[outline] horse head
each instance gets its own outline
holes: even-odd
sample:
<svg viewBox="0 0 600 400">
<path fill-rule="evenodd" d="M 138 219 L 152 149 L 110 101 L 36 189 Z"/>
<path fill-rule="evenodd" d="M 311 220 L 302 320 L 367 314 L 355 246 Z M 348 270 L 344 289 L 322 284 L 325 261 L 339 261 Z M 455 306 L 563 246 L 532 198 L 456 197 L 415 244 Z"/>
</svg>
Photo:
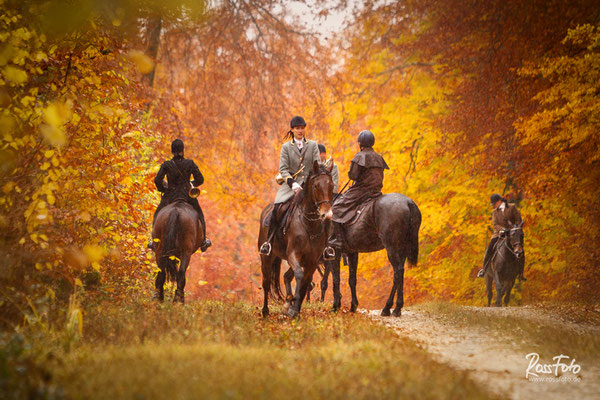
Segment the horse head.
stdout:
<svg viewBox="0 0 600 400">
<path fill-rule="evenodd" d="M 522 228 L 524 224 L 524 220 L 520 224 L 514 225 L 509 221 L 509 228 L 508 241 L 514 255 L 519 259 L 523 256 L 524 252 L 523 248 L 524 236 Z"/>
<path fill-rule="evenodd" d="M 314 161 L 312 171 L 307 181 L 308 191 L 308 198 L 315 204 L 320 220 L 331 220 L 333 215 L 332 211 L 333 189 L 333 182 L 331 173 L 333 168 L 333 164 L 332 162 L 327 166 L 320 165 L 317 161 Z"/>
</svg>

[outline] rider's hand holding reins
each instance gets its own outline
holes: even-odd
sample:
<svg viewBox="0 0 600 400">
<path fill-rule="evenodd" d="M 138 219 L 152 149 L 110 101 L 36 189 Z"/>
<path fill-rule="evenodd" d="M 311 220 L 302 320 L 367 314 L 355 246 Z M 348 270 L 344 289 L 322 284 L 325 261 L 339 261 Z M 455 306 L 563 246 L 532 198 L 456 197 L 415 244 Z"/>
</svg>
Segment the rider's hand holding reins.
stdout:
<svg viewBox="0 0 600 400">
<path fill-rule="evenodd" d="M 292 189 L 296 194 L 300 192 L 302 189 L 301 185 L 300 185 L 296 182 L 295 181 L 292 185 Z"/>
</svg>

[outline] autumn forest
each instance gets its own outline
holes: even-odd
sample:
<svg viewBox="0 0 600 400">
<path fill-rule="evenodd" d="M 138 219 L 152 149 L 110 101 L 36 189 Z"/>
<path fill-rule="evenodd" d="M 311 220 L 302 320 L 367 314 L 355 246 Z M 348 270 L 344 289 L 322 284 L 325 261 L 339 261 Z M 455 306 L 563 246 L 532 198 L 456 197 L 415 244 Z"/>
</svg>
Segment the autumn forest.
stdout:
<svg viewBox="0 0 600 400">
<path fill-rule="evenodd" d="M 445 0 L 368 1 L 356 4 L 344 0 L 311 2 L 315 21 L 345 9 L 346 21 L 339 32 L 324 34 L 315 31 L 283 0 L 166 1 L 4 0 L 0 2 L 0 291 L 1 326 L 6 327 L 22 322 L 24 313 L 81 323 L 80 307 L 102 301 L 117 303 L 133 298 L 151 298 L 156 267 L 153 253 L 146 248 L 155 208 L 161 198 L 152 182 L 161 163 L 170 157 L 170 141 L 180 137 L 205 177 L 200 199 L 213 247 L 193 257 L 186 289 L 192 299 L 260 304 L 262 291 L 257 241 L 260 210 L 276 196 L 279 152 L 293 115 L 302 115 L 307 122 L 306 136 L 325 145 L 340 171 L 340 188 L 345 182 L 360 130 L 370 129 L 376 136 L 375 148 L 387 161 L 383 193 L 400 192 L 415 200 L 423 215 L 418 266 L 406 270 L 404 288 L 407 305 L 432 300 L 484 306 L 485 284 L 476 278 L 491 231 L 489 196 L 497 192 L 518 205 L 524 220 L 527 282 L 518 284 L 513 298 L 517 305 L 545 301 L 597 302 L 600 291 L 599 249 L 600 225 L 600 7 L 592 0 L 465 1 Z M 360 255 L 358 286 L 361 307 L 380 308 L 388 294 L 392 272 L 385 252 Z"/>
</svg>

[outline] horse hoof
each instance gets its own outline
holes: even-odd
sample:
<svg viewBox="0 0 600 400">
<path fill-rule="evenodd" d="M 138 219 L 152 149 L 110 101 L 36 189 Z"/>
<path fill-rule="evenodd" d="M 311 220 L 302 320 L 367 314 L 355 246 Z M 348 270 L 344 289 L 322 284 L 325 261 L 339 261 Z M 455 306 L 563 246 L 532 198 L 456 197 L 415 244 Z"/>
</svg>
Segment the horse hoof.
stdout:
<svg viewBox="0 0 600 400">
<path fill-rule="evenodd" d="M 287 312 L 287 316 L 291 318 L 296 318 L 299 313 L 300 312 L 294 309 L 295 308 L 290 308 Z"/>
<path fill-rule="evenodd" d="M 334 313 L 337 313 L 339 311 L 339 307 L 332 307 L 330 311 L 330 312 Z"/>
<path fill-rule="evenodd" d="M 152 297 L 152 300 L 160 302 L 163 302 L 164 298 L 164 294 L 160 292 L 157 291 Z"/>
<path fill-rule="evenodd" d="M 400 317 L 401 315 L 401 309 L 395 309 L 392 314 L 392 316 L 396 317 Z"/>
<path fill-rule="evenodd" d="M 355 313 L 357 309 L 357 305 L 352 304 L 350 308 L 350 312 L 353 313 Z"/>
<path fill-rule="evenodd" d="M 176 303 L 184 304 L 184 294 L 176 291 L 175 296 L 174 294 L 173 302 Z"/>
<path fill-rule="evenodd" d="M 267 307 L 266 310 L 264 307 L 262 310 L 262 317 L 265 318 L 269 315 L 269 311 Z"/>
<path fill-rule="evenodd" d="M 290 308 L 291 304 L 292 303 L 286 302 L 285 302 L 282 307 L 284 311 L 285 312 L 287 313 Z"/>
<path fill-rule="evenodd" d="M 390 316 L 391 314 L 389 309 L 383 309 L 381 312 L 381 316 Z"/>
</svg>

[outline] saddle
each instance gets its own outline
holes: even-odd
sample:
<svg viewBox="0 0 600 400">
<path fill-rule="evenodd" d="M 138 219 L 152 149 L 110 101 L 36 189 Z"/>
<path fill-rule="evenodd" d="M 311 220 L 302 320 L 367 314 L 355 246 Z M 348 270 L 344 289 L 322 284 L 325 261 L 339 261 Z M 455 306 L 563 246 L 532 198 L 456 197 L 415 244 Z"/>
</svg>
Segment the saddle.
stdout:
<svg viewBox="0 0 600 400">
<path fill-rule="evenodd" d="M 369 215 L 373 210 L 375 202 L 379 197 L 374 197 L 376 198 L 371 198 L 362 203 L 356 207 L 354 216 L 348 222 L 343 225 L 348 226 L 352 225 L 356 223 L 360 220 L 363 215 Z"/>
</svg>

